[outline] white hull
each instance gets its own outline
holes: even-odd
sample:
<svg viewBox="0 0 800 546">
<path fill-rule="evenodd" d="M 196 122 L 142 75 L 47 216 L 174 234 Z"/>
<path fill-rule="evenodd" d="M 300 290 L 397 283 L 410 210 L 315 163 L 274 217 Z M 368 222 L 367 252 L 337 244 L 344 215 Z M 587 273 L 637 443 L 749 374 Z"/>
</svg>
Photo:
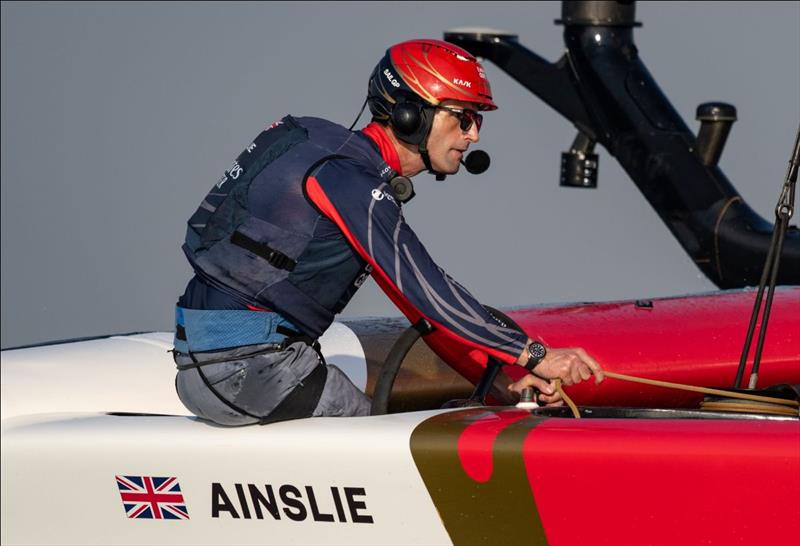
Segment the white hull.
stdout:
<svg viewBox="0 0 800 546">
<path fill-rule="evenodd" d="M 451 544 L 411 456 L 409 440 L 412 430 L 424 419 L 439 412 L 418 412 L 409 414 L 345 419 L 319 418 L 234 429 L 217 427 L 189 417 L 131 417 L 96 414 L 37 415 L 3 420 L 2 431 L 2 544 L 53 544 L 188 544 L 199 545 L 240 544 Z M 189 520 L 128 519 L 115 476 L 177 477 L 188 513 Z M 278 520 L 264 507 L 260 520 L 247 490 L 250 483 L 265 495 L 270 485 L 276 498 Z M 289 485 L 301 493 L 291 505 L 280 501 L 280 487 Z M 235 486 L 241 484 L 248 506 L 243 508 Z M 307 486 L 312 490 L 317 508 L 311 508 Z M 331 488 L 337 488 L 340 506 L 338 510 Z"/>
<path fill-rule="evenodd" d="M 177 397 L 174 385 L 176 370 L 170 351 L 173 347 L 173 334 L 169 332 L 155 332 L 128 336 L 116 336 L 79 342 L 3 351 L 0 386 L 0 399 L 2 419 L 23 415 L 57 412 L 137 412 L 176 415 L 191 415 Z M 363 350 L 357 337 L 348 327 L 340 323 L 334 323 L 320 339 L 326 361 L 340 367 L 360 389 L 364 390 L 367 380 L 366 363 Z"/>
<path fill-rule="evenodd" d="M 232 429 L 215 426 L 191 417 L 175 394 L 171 333 L 147 333 L 2 352 L 2 544 L 54 544 L 372 544 L 451 543 L 411 457 L 409 435 L 420 422 L 437 411 L 350 419 L 318 418 Z M 116 476 L 175 477 L 179 484 L 188 519 L 131 519 L 122 500 Z M 341 367 L 361 389 L 367 386 L 366 364 L 361 344 L 349 328 L 337 322 L 321 338 L 327 361 Z M 268 499 L 270 489 L 275 498 L 274 513 L 259 503 L 260 517 L 250 492 L 250 484 Z M 247 503 L 243 508 L 237 483 Z"/>
</svg>

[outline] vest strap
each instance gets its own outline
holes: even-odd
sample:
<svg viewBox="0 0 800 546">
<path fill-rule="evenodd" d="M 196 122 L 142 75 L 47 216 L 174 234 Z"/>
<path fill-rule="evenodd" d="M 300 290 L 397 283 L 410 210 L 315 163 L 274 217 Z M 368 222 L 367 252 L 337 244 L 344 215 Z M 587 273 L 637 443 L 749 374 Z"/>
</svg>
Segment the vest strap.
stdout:
<svg viewBox="0 0 800 546">
<path fill-rule="evenodd" d="M 263 258 L 275 268 L 291 271 L 295 269 L 297 262 L 279 251 L 272 248 L 266 244 L 254 240 L 237 230 L 231 235 L 231 243 L 247 250 Z"/>
<path fill-rule="evenodd" d="M 207 360 L 200 362 L 196 360 L 194 353 L 190 352 L 186 353 L 173 349 L 172 352 L 176 355 L 187 355 L 192 359 L 192 363 L 184 364 L 176 364 L 177 371 L 183 371 L 203 367 L 209 365 L 229 362 L 234 359 L 239 360 L 243 360 L 264 354 L 277 352 L 285 349 L 284 344 L 268 345 L 260 350 L 234 357 L 228 356 L 216 359 Z"/>
</svg>

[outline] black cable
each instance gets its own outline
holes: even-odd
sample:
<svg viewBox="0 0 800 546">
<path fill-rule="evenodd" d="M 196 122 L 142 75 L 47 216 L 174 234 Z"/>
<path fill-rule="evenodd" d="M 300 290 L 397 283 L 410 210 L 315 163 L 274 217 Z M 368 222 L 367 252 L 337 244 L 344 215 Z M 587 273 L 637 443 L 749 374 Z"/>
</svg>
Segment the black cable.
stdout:
<svg viewBox="0 0 800 546">
<path fill-rule="evenodd" d="M 776 229 L 779 234 L 777 240 L 777 246 L 767 295 L 759 337 L 757 344 L 748 389 L 755 389 L 762 352 L 774 293 L 786 228 L 788 221 L 788 217 L 783 217 Z"/>
<path fill-rule="evenodd" d="M 776 220 L 764 268 L 762 274 L 744 346 L 734 384 L 734 388 L 739 388 L 743 376 L 749 350 L 751 345 L 765 287 L 769 277 L 769 285 L 757 344 L 749 382 L 748 389 L 755 389 L 757 381 L 758 373 L 777 277 L 784 240 L 790 218 L 793 214 L 794 208 L 795 189 L 800 161 L 800 129 L 799 127 L 785 182 L 782 188 L 775 211 Z"/>
<path fill-rule="evenodd" d="M 739 389 L 745 370 L 746 364 L 759 314 L 761 310 L 761 304 L 764 291 L 770 271 L 769 265 L 772 263 L 778 235 L 778 230 L 774 228 L 771 242 L 768 248 L 768 253 L 767 257 L 760 281 L 745 341 L 733 387 Z"/>
<path fill-rule="evenodd" d="M 368 102 L 368 97 L 364 102 L 356 118 L 348 130 L 352 130 L 360 118 L 363 113 L 366 106 Z"/>
</svg>

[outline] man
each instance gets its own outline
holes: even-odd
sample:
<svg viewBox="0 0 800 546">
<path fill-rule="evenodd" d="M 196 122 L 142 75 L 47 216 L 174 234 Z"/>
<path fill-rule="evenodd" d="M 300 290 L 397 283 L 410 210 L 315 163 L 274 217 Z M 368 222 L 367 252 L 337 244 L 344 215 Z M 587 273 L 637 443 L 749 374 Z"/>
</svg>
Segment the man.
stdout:
<svg viewBox="0 0 800 546">
<path fill-rule="evenodd" d="M 484 71 L 474 56 L 459 47 L 438 40 L 413 40 L 392 46 L 370 75 L 367 100 L 374 121 L 361 131 L 353 132 L 323 119 L 285 117 L 263 131 L 224 174 L 189 220 L 184 251 L 195 272 L 177 306 L 175 356 L 179 371 L 175 382 L 181 400 L 194 414 L 222 425 L 243 425 L 310 416 L 348 416 L 369 414 L 370 402 L 337 367 L 325 364 L 316 341 L 370 274 L 413 324 L 423 318 L 451 343 L 463 344 L 511 364 L 519 364 L 536 371 L 511 386 L 514 391 L 533 385 L 544 392 L 543 402 L 562 403 L 547 379 L 561 378 L 568 385 L 602 374 L 600 366 L 581 349 L 546 349 L 543 344 L 500 324 L 462 287 L 437 266 L 403 218 L 402 207 L 412 176 L 427 171 L 439 177 L 457 172 L 469 145 L 478 142 L 483 112 L 496 109 Z"/>
</svg>

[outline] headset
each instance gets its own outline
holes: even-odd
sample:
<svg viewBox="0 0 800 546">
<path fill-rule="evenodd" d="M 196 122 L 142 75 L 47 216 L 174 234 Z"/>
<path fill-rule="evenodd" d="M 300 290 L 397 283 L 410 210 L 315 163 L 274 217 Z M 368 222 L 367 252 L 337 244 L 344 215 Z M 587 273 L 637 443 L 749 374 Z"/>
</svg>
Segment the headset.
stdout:
<svg viewBox="0 0 800 546">
<path fill-rule="evenodd" d="M 398 138 L 410 144 L 418 145 L 424 140 L 432 121 L 431 108 L 424 105 L 421 101 L 400 95 L 393 106 L 389 116 L 389 122 Z M 353 129 L 360 118 L 371 98 L 367 97 L 349 130 Z"/>
<path fill-rule="evenodd" d="M 412 145 L 420 145 L 426 139 L 432 125 L 434 109 L 424 105 L 421 101 L 406 97 L 400 96 L 394 105 L 390 114 L 390 123 L 394 130 L 398 138 Z"/>
<path fill-rule="evenodd" d="M 430 173 L 435 175 L 437 180 L 444 180 L 446 175 L 437 172 L 432 168 L 427 151 L 427 138 L 433 123 L 434 108 L 425 104 L 417 98 L 399 94 L 389 114 L 389 123 L 398 139 L 413 145 L 418 145 L 426 167 Z M 475 151 L 470 153 L 466 159 L 460 161 L 471 174 L 480 174 L 489 168 L 489 155 L 482 151 Z M 410 178 L 400 176 L 392 180 L 391 184 L 401 202 L 406 202 L 416 196 Z M 350 129 L 354 127 L 370 100 L 368 96 Z"/>
</svg>

